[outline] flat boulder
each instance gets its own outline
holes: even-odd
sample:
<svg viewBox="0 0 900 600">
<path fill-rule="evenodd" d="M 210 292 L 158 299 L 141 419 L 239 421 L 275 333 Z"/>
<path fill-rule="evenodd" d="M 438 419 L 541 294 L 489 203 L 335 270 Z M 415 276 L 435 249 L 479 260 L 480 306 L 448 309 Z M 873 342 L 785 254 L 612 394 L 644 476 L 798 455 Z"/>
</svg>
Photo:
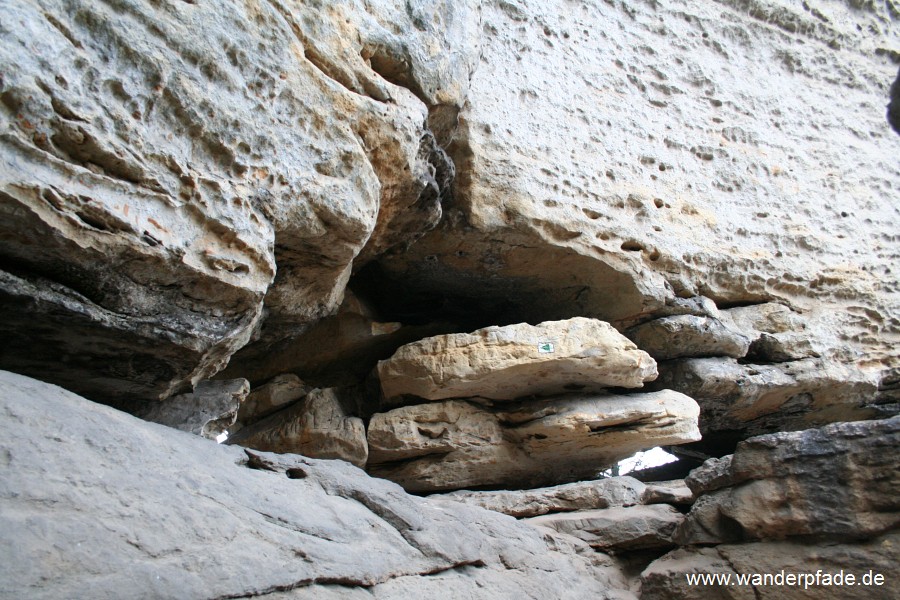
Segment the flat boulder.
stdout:
<svg viewBox="0 0 900 600">
<path fill-rule="evenodd" d="M 436 400 L 477 396 L 495 400 L 509 400 L 532 395 L 549 395 L 575 391 L 597 391 L 610 387 L 638 388 L 657 377 L 656 362 L 605 321 L 577 317 L 561 321 L 549 321 L 534 325 L 523 323 L 483 328 L 473 332 L 435 336 L 402 346 L 392 357 L 377 364 L 384 397 L 389 400 L 405 396 Z"/>
<path fill-rule="evenodd" d="M 393 480 L 412 492 L 452 491 L 475 486 L 516 489 L 533 488 L 596 478 L 602 470 L 638 451 L 661 445 L 680 444 L 698 440 L 700 436 L 697 426 L 699 407 L 690 397 L 667 390 L 654 393 L 625 396 L 610 394 L 565 396 L 492 406 L 483 402 L 452 400 L 403 407 L 374 415 L 368 426 L 369 460 L 367 469 L 371 474 Z"/>
</svg>

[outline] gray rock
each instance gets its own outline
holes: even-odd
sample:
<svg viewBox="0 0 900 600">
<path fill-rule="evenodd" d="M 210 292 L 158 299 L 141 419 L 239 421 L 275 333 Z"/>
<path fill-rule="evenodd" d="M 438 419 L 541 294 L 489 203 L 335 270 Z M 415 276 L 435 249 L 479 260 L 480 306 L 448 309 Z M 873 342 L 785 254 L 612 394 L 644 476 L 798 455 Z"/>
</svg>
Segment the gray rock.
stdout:
<svg viewBox="0 0 900 600">
<path fill-rule="evenodd" d="M 895 466 L 896 450 L 900 445 L 900 416 L 885 420 L 833 424 L 819 429 L 755 437 L 740 444 L 731 461 L 731 485 L 698 497 L 677 537 L 680 543 L 703 543 L 746 540 L 775 540 L 799 536 L 842 541 L 870 538 L 900 526 L 900 473 Z"/>
<path fill-rule="evenodd" d="M 371 474 L 393 480 L 412 492 L 448 491 L 473 487 L 531 488 L 596 478 L 603 469 L 638 451 L 664 444 L 679 444 L 698 440 L 696 422 L 698 410 L 693 400 L 677 392 L 663 391 L 658 393 L 623 396 L 609 394 L 567 396 L 516 403 L 503 402 L 493 407 L 455 400 L 403 407 L 373 416 L 368 427 L 369 461 L 367 469 Z"/>
<path fill-rule="evenodd" d="M 598 510 L 581 511 L 544 515 L 524 520 L 530 524 L 536 526 L 547 527 L 583 540 L 596 549 L 617 552 L 654 548 L 668 548 L 674 546 L 673 535 L 684 518 L 683 514 L 671 506 L 662 503 L 644 506 L 616 507 Z"/>
<path fill-rule="evenodd" d="M 473 491 L 458 491 L 446 494 L 428 496 L 430 499 L 439 500 L 443 499 L 477 506 L 519 518 L 537 516 L 551 513 L 606 508 L 616 506 L 630 506 L 642 503 L 646 486 L 637 480 L 626 476 L 612 478 L 578 482 L 551 487 L 521 490 Z"/>
<path fill-rule="evenodd" d="M 231 432 L 235 432 L 240 428 L 260 420 L 300 400 L 313 389 L 293 374 L 283 374 L 275 377 L 262 386 L 253 389 L 241 405 L 237 417 L 237 427 L 233 428 Z"/>
<path fill-rule="evenodd" d="M 174 396 L 154 404 L 145 406 L 138 414 L 143 419 L 172 427 L 211 439 L 215 439 L 235 422 L 241 405 L 250 390 L 249 382 L 245 379 L 204 381 L 197 384 L 192 393 Z"/>
<path fill-rule="evenodd" d="M 809 329 L 804 318 L 787 306 L 776 303 L 765 303 L 742 307 L 738 307 L 722 311 L 722 317 L 735 328 L 752 339 L 748 353 L 751 361 L 764 362 L 782 362 L 820 356 L 812 344 L 817 343 L 821 344 L 826 340 L 818 340 L 823 335 Z"/>
<path fill-rule="evenodd" d="M 807 359 L 777 364 L 742 364 L 733 359 L 715 358 L 698 358 L 667 362 L 659 364 L 660 376 L 647 389 L 675 389 L 694 398 L 701 407 L 700 428 L 704 439 L 697 447 L 717 456 L 733 452 L 736 443 L 751 436 L 775 432 L 800 430 L 836 422 L 885 417 L 884 413 L 871 405 L 876 400 L 877 380 L 874 372 L 827 359 Z"/>
<path fill-rule="evenodd" d="M 728 455 L 720 458 L 712 458 L 706 461 L 699 467 L 692 470 L 684 480 L 685 485 L 696 495 L 697 495 L 733 485 L 736 482 L 731 470 L 732 455 Z"/>
<path fill-rule="evenodd" d="M 804 544 L 797 542 L 766 542 L 675 550 L 650 564 L 641 575 L 641 600 L 779 600 L 786 597 L 807 600 L 827 599 L 832 600 L 869 600 L 896 597 L 890 579 L 900 555 L 900 533 L 893 532 L 863 543 Z M 689 583 L 688 574 L 706 574 L 730 577 L 729 585 Z M 789 574 L 808 574 L 812 579 L 790 584 L 774 578 Z M 874 575 L 881 575 L 882 585 L 873 585 Z M 748 584 L 739 584 L 738 575 L 747 577 Z M 842 572 L 844 579 L 838 584 L 834 577 Z M 847 574 L 854 577 L 853 585 L 847 585 Z M 871 578 L 869 584 L 863 584 L 866 574 Z M 825 584 L 824 575 L 831 576 L 830 583 Z"/>
<path fill-rule="evenodd" d="M 555 589 L 571 589 L 575 598 L 609 598 L 611 582 L 625 583 L 615 568 L 549 548 L 533 528 L 502 515 L 459 504 L 437 504 L 407 495 L 393 483 L 370 478 L 348 463 L 260 453 L 222 445 L 154 424 L 85 400 L 57 387 L 0 371 L 0 453 L 4 474 L 0 481 L 0 598 L 65 598 L 204 598 L 260 596 L 289 590 L 298 597 L 310 597 L 321 586 L 351 594 L 386 584 L 380 597 L 399 597 L 392 592 L 431 586 L 437 576 L 450 582 L 457 597 L 506 597 L 510 585 L 523 598 L 547 599 Z"/>
<path fill-rule="evenodd" d="M 270 452 L 299 454 L 316 458 L 345 460 L 359 467 L 364 467 L 368 457 L 365 427 L 361 418 L 350 416 L 338 390 L 332 388 L 323 390 L 316 389 L 306 394 L 303 400 L 252 425 L 243 428 L 228 438 L 227 443 Z"/>
<path fill-rule="evenodd" d="M 684 480 L 673 480 L 671 481 L 656 481 L 646 484 L 641 499 L 641 504 L 669 504 L 683 506 L 693 504 L 695 496 L 691 489 L 686 485 Z"/>
<path fill-rule="evenodd" d="M 628 330 L 625 334 L 640 347 L 658 361 L 689 357 L 727 356 L 737 358 L 745 357 L 750 347 L 750 338 L 727 326 L 718 319 L 691 315 L 679 315 L 653 320 Z"/>
</svg>

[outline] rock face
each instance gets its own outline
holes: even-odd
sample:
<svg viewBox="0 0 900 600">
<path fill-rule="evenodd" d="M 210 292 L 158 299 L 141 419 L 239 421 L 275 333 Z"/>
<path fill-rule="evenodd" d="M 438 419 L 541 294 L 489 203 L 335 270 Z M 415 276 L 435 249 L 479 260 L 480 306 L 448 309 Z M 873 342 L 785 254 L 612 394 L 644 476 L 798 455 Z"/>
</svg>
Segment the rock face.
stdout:
<svg viewBox="0 0 900 600">
<path fill-rule="evenodd" d="M 889 599 L 895 595 L 886 577 L 896 569 L 896 562 L 900 556 L 900 534 L 895 532 L 863 543 L 809 545 L 796 542 L 761 542 L 739 545 L 721 545 L 714 548 L 700 548 L 677 550 L 654 562 L 642 573 L 641 600 L 778 600 L 786 597 L 807 600 L 851 600 Z M 692 584 L 686 579 L 689 574 L 706 574 L 730 577 L 729 584 Z M 783 571 L 787 574 L 811 574 L 812 579 L 786 585 L 773 579 Z M 854 585 L 838 584 L 833 577 L 841 572 L 854 576 Z M 861 584 L 866 573 L 873 580 L 876 574 L 882 576 L 881 584 Z M 751 579 L 754 575 L 774 577 L 768 581 Z M 832 575 L 831 583 L 823 584 L 824 574 Z M 738 575 L 746 576 L 745 584 L 739 585 Z M 817 584 L 814 577 L 821 571 Z"/>
<path fill-rule="evenodd" d="M 461 597 L 477 592 L 506 599 L 509 585 L 522 597 L 551 598 L 554 589 L 571 589 L 577 598 L 610 598 L 610 591 L 626 585 L 617 569 L 550 549 L 531 527 L 475 507 L 440 505 L 406 495 L 396 484 L 370 478 L 345 462 L 248 452 L 162 427 L 89 402 L 59 388 L 0 371 L 2 413 L 0 447 L 5 476 L 0 481 L 0 520 L 4 534 L 0 540 L 0 595 L 5 598 L 136 598 L 159 597 L 200 598 L 257 596 L 290 589 L 291 597 L 319 597 L 319 585 L 342 595 L 368 590 L 377 597 L 393 597 L 420 574 L 438 577 Z"/>
<path fill-rule="evenodd" d="M 519 518 L 532 517 L 552 513 L 605 508 L 613 506 L 630 506 L 640 504 L 647 486 L 638 480 L 628 477 L 617 477 L 567 484 L 545 488 L 516 491 L 509 490 L 489 491 L 459 491 L 441 495 L 433 495 L 433 499 L 445 499 L 477 506 Z"/>
<path fill-rule="evenodd" d="M 751 436 L 780 431 L 799 430 L 832 422 L 877 418 L 883 415 L 883 409 L 875 405 L 877 382 L 872 375 L 833 360 L 813 358 L 774 364 L 760 364 L 742 363 L 732 359 L 702 358 L 677 360 L 660 364 L 660 377 L 650 385 L 650 389 L 675 389 L 694 398 L 701 407 L 700 428 L 704 440 L 699 446 L 717 456 L 732 452 L 737 441 Z"/>
<path fill-rule="evenodd" d="M 244 426 L 258 421 L 289 405 L 298 401 L 308 394 L 313 389 L 302 382 L 296 375 L 284 374 L 276 377 L 260 387 L 253 390 L 241 405 L 237 415 L 236 428 L 231 428 L 232 433 Z"/>
<path fill-rule="evenodd" d="M 235 423 L 242 403 L 249 393 L 249 383 L 243 379 L 222 381 L 205 381 L 198 384 L 192 393 L 174 396 L 164 401 L 147 406 L 139 415 L 143 419 L 213 439 L 226 430 Z"/>
<path fill-rule="evenodd" d="M 746 356 L 750 346 L 750 339 L 734 330 L 730 329 L 717 319 L 690 315 L 669 316 L 646 323 L 629 330 L 628 337 L 657 360 L 667 360 L 686 357 L 727 356 L 738 358 Z"/>
<path fill-rule="evenodd" d="M 712 491 L 712 497 L 697 520 L 690 514 L 678 539 L 682 543 L 728 542 L 736 534 L 739 540 L 781 539 L 792 536 L 815 536 L 843 541 L 873 537 L 900 526 L 900 475 L 895 467 L 896 451 L 900 446 L 900 416 L 886 420 L 835 424 L 819 429 L 756 437 L 741 443 L 730 462 L 725 461 L 707 471 L 726 471 L 725 476 L 688 478 L 687 482 L 697 491 Z M 725 530 L 720 533 L 710 530 L 710 523 Z M 726 539 L 715 539 L 718 534 Z"/>
<path fill-rule="evenodd" d="M 607 323 L 590 319 L 574 318 L 566 321 L 546 322 L 533 326 L 524 323 L 502 327 L 490 327 L 467 334 L 454 334 L 427 338 L 402 347 L 389 359 L 378 363 L 378 373 L 384 395 L 388 399 L 409 395 L 431 400 L 477 396 L 495 400 L 510 400 L 532 395 L 548 395 L 574 391 L 596 391 L 613 386 L 635 388 L 656 377 L 656 363 Z"/>
<path fill-rule="evenodd" d="M 528 520 L 529 524 L 538 527 L 548 527 L 558 532 L 574 536 L 588 543 L 591 547 L 603 550 L 626 551 L 654 548 L 670 548 L 674 546 L 673 535 L 685 517 L 673 507 L 663 504 L 654 504 L 647 506 L 615 507 L 602 510 L 581 511 L 535 517 Z"/>
<path fill-rule="evenodd" d="M 368 454 L 365 427 L 361 418 L 348 415 L 346 404 L 335 389 L 316 390 L 307 393 L 303 400 L 256 423 L 243 428 L 228 438 L 227 442 L 254 449 L 282 453 L 293 453 L 323 459 L 342 459 L 360 467 L 365 467 Z"/>
<path fill-rule="evenodd" d="M 696 423 L 698 412 L 696 402 L 671 390 L 650 394 L 620 396 L 611 394 L 572 396 L 490 406 L 455 400 L 409 406 L 374 415 L 368 426 L 369 461 L 367 469 L 371 474 L 398 482 L 408 491 L 431 492 L 478 486 L 521 488 L 536 487 L 594 478 L 606 467 L 640 450 L 664 444 L 681 444 L 699 439 Z"/>
<path fill-rule="evenodd" d="M 2 150 L 0 154 L 0 196 L 3 214 L 0 253 L 4 265 L 0 301 L 4 313 L 2 366 L 44 376 L 106 402 L 158 400 L 214 374 L 250 339 L 265 308 L 269 316 L 260 345 L 332 312 L 339 304 L 355 258 L 370 257 L 404 242 L 437 223 L 451 165 L 434 138 L 448 136 L 464 98 L 477 42 L 477 10 L 474 3 L 367 4 L 354 0 L 332 3 L 324 11 L 315 3 L 249 5 L 238 2 L 160 4 L 129 2 L 115 8 L 91 2 L 15 1 L 3 4 L 3 21 L 19 25 L 2 31 Z"/>
</svg>

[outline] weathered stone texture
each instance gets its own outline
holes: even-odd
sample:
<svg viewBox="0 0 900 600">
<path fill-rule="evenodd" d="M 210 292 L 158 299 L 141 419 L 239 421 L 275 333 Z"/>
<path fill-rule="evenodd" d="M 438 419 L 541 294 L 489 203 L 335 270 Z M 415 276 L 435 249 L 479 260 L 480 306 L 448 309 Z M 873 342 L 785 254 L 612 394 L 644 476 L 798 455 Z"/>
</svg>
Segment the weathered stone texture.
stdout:
<svg viewBox="0 0 900 600">
<path fill-rule="evenodd" d="M 268 319 L 260 343 L 267 343 L 334 311 L 340 302 L 354 260 L 406 242 L 438 221 L 450 166 L 427 124 L 452 116 L 463 103 L 477 46 L 476 3 L 411 3 L 406 6 L 346 0 L 322 7 L 317 3 L 145 3 L 128 0 L 112 3 L 14 0 L 3 5 L 0 46 L 3 79 L 0 85 L 0 183 L 2 290 L 4 348 L 0 365 L 46 377 L 106 402 L 158 400 L 218 372 L 258 328 L 264 305 Z M 52 372 L 41 369 L 49 359 L 58 363 Z M 454 120 L 438 128 L 446 138 Z"/>
<path fill-rule="evenodd" d="M 392 483 L 368 477 L 349 463 L 246 451 L 175 431 L 85 400 L 59 388 L 6 372 L 0 372 L 0 456 L 5 474 L 0 481 L 0 598 L 65 598 L 128 599 L 170 597 L 195 599 L 262 596 L 288 589 L 292 597 L 319 597 L 319 585 L 346 595 L 386 584 L 379 597 L 409 597 L 410 591 L 440 576 L 458 597 L 508 597 L 510 585 L 521 598 L 545 599 L 559 589 L 572 590 L 575 598 L 611 598 L 628 584 L 614 566 L 549 548 L 534 529 L 502 515 L 459 504 L 436 504 L 408 495 Z"/>
<path fill-rule="evenodd" d="M 361 418 L 350 415 L 338 389 L 317 389 L 311 391 L 300 401 L 256 423 L 243 428 L 227 439 L 228 443 L 264 451 L 299 454 L 322 459 L 341 459 L 364 468 L 368 455 L 365 427 Z"/>
<path fill-rule="evenodd" d="M 759 436 L 740 443 L 731 460 L 703 467 L 696 477 L 689 476 L 687 481 L 697 492 L 709 492 L 699 497 L 676 539 L 682 544 L 777 539 L 800 536 L 841 541 L 873 537 L 900 526 L 900 474 L 896 467 L 897 450 L 900 446 L 900 416 L 885 420 L 833 424 L 819 429 Z M 726 472 L 713 476 L 717 466 L 723 467 Z"/>
<path fill-rule="evenodd" d="M 430 400 L 453 398 L 480 397 L 496 400 L 510 400 L 527 396 L 559 394 L 569 391 L 597 391 L 610 387 L 639 387 L 656 377 L 656 363 L 606 322 L 578 317 L 566 321 L 546 322 L 533 326 L 526 323 L 490 327 L 467 334 L 452 334 L 428 338 L 403 346 L 390 359 L 379 362 L 378 373 L 384 395 L 388 399 L 409 395 Z"/>
<path fill-rule="evenodd" d="M 374 415 L 368 426 L 369 461 L 367 469 L 371 474 L 398 482 L 409 491 L 428 492 L 460 489 L 474 486 L 522 489 L 596 478 L 600 471 L 635 452 L 660 445 L 686 443 L 700 439 L 695 423 L 699 412 L 695 401 L 677 392 L 663 391 L 654 393 L 620 396 L 611 394 L 566 396 L 511 404 L 505 403 L 493 407 L 457 400 L 451 400 L 404 407 Z"/>
</svg>

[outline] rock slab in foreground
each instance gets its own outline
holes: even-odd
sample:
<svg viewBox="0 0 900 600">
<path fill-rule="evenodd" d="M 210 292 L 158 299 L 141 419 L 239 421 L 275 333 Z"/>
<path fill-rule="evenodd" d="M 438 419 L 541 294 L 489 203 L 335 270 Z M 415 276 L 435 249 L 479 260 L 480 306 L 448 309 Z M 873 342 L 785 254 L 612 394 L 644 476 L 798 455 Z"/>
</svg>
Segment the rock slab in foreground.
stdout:
<svg viewBox="0 0 900 600">
<path fill-rule="evenodd" d="M 626 585 L 615 569 L 599 566 L 578 556 L 551 551 L 532 528 L 503 516 L 473 507 L 440 505 L 407 495 L 393 483 L 370 478 L 348 463 L 248 452 L 150 423 L 88 401 L 55 386 L 0 371 L 0 460 L 3 466 L 0 497 L 0 599 L 90 598 L 95 599 L 252 597 L 289 589 L 294 597 L 312 597 L 319 583 L 344 595 L 369 589 L 377 597 L 403 597 L 390 589 L 411 590 L 438 577 L 461 598 L 476 595 L 507 598 L 549 598 L 560 589 L 572 590 L 577 598 L 610 598 L 609 589 Z"/>
<path fill-rule="evenodd" d="M 637 388 L 656 377 L 656 365 L 653 359 L 607 323 L 594 319 L 578 317 L 562 321 L 549 321 L 533 326 L 526 323 L 489 327 L 467 334 L 449 334 L 428 338 L 403 346 L 389 359 L 379 363 L 378 372 L 384 396 L 388 399 L 409 395 L 432 400 L 478 396 L 498 400 L 509 400 L 525 396 L 557 394 L 574 391 L 595 391 L 610 387 Z"/>
<path fill-rule="evenodd" d="M 660 445 L 686 443 L 700 439 L 697 424 L 699 408 L 692 399 L 677 392 L 665 391 L 627 396 L 612 395 L 566 396 L 490 407 L 469 402 L 454 400 L 403 407 L 373 416 L 368 428 L 369 460 L 367 468 L 371 474 L 393 480 L 411 492 L 449 491 L 476 486 L 486 486 L 517 489 L 538 487 L 594 478 L 606 467 L 638 451 Z"/>
</svg>

